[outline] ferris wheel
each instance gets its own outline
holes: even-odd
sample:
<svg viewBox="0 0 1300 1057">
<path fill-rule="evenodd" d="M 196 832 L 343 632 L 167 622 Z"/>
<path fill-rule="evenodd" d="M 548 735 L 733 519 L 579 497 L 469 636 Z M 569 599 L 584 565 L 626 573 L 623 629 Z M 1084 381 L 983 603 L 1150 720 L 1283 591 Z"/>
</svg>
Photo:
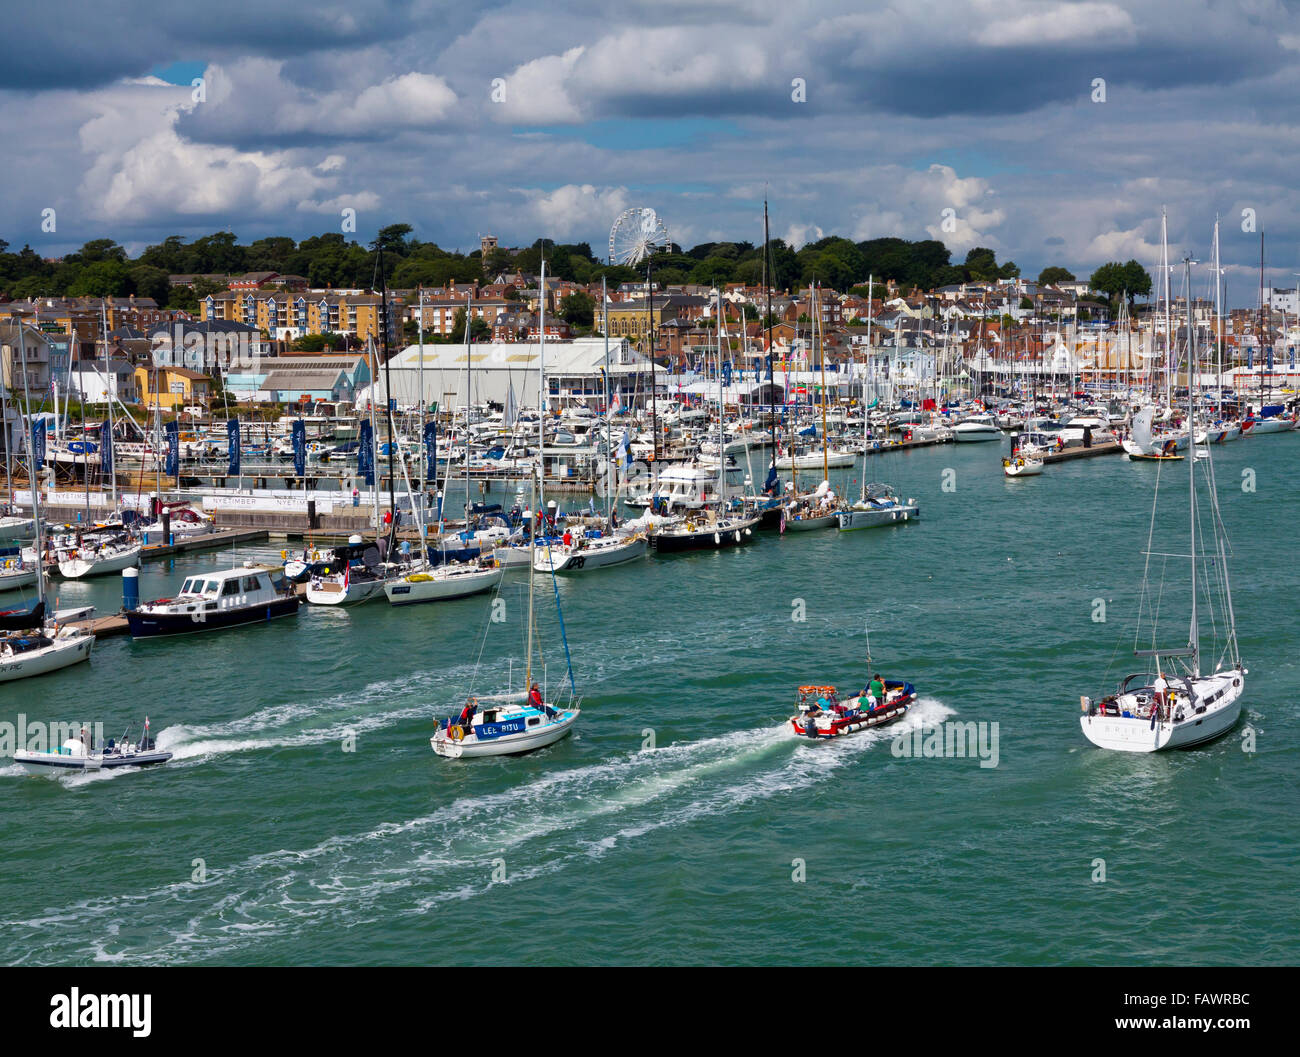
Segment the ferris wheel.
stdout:
<svg viewBox="0 0 1300 1057">
<path fill-rule="evenodd" d="M 630 208 L 619 215 L 611 229 L 609 241 L 609 263 L 632 266 L 670 246 L 668 230 L 652 208 Z"/>
</svg>

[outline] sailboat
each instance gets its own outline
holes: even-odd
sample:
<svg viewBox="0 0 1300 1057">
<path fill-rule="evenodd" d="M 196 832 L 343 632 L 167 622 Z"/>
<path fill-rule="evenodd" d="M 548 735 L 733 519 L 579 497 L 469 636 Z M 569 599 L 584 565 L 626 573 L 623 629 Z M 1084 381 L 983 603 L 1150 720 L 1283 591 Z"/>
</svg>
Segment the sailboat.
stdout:
<svg viewBox="0 0 1300 1057">
<path fill-rule="evenodd" d="M 498 585 L 505 573 L 501 564 L 491 559 L 483 559 L 481 545 L 478 560 L 468 562 L 446 561 L 436 565 L 429 561 L 422 516 L 413 502 L 420 533 L 421 561 L 398 578 L 386 581 L 383 588 L 390 605 L 401 606 L 451 600 L 489 591 Z M 475 533 L 471 529 L 471 518 L 469 462 L 469 433 L 472 420 L 472 388 L 467 384 L 464 404 L 466 437 L 466 537 L 455 541 L 463 548 L 474 542 Z M 471 351 L 473 310 L 471 304 L 467 307 L 465 329 L 467 377 L 471 368 Z M 444 557 L 447 538 L 440 539 Z M 392 391 L 386 385 L 386 396 Z"/>
<path fill-rule="evenodd" d="M 569 695 L 566 704 L 548 703 L 542 690 L 532 679 L 536 632 L 535 599 L 537 535 L 535 522 L 530 528 L 530 547 L 534 559 L 529 562 L 528 618 L 524 692 L 479 698 L 471 696 L 457 719 L 443 718 L 429 743 L 437 755 L 450 759 L 524 754 L 553 744 L 571 733 L 581 711 L 564 627 L 558 587 L 551 573 L 567 668 Z M 539 444 L 540 449 L 545 430 L 544 385 L 544 356 L 539 355 Z M 545 509 L 543 465 L 539 459 L 536 476 L 538 501 L 533 507 L 539 511 Z M 545 259 L 541 268 L 544 306 Z"/>
<path fill-rule="evenodd" d="M 833 457 L 830 450 L 827 426 L 827 406 L 829 390 L 826 385 L 824 344 L 819 343 L 821 311 L 818 301 L 818 288 L 815 284 L 812 290 L 813 319 L 812 332 L 814 355 L 820 352 L 821 372 L 821 417 L 822 421 L 821 482 L 812 493 L 798 494 L 797 469 L 803 464 L 792 450 L 789 464 L 792 473 L 791 494 L 783 509 L 784 532 L 804 532 L 835 527 L 838 522 L 838 512 L 848 506 L 832 490 L 829 483 L 829 471 L 831 467 L 853 466 L 857 456 L 851 452 L 835 452 Z M 784 468 L 785 460 L 777 459 L 777 468 Z"/>
<path fill-rule="evenodd" d="M 74 625 L 59 625 L 55 622 L 44 622 L 46 606 L 44 569 L 34 569 L 38 601 L 31 611 L 34 626 L 0 636 L 0 682 L 12 681 L 61 669 L 89 659 L 96 638 Z M 31 483 L 33 523 L 37 545 L 44 538 L 40 510 L 40 495 L 33 444 L 27 443 L 28 479 Z M 26 358 L 24 324 L 19 318 L 16 325 L 24 384 L 24 396 L 30 422 L 30 395 L 27 390 L 28 367 Z"/>
<path fill-rule="evenodd" d="M 81 547 L 60 558 L 58 565 L 59 574 L 66 579 L 82 579 L 118 572 L 126 568 L 139 566 L 142 544 L 124 533 L 114 537 Z"/>
<path fill-rule="evenodd" d="M 1165 649 L 1155 644 L 1156 622 L 1152 620 L 1150 648 L 1134 649 L 1134 656 L 1154 659 L 1156 671 L 1128 675 L 1114 692 L 1098 701 L 1082 696 L 1081 732 L 1096 746 L 1117 751 L 1148 752 L 1201 745 L 1227 733 L 1238 721 L 1247 670 L 1240 659 L 1228 575 L 1225 533 L 1220 514 L 1210 451 L 1207 447 L 1204 457 L 1189 459 L 1189 509 L 1190 609 L 1187 645 Z M 1221 604 L 1222 643 L 1212 673 L 1202 674 L 1199 595 L 1213 588 Z M 1188 413 L 1190 422 L 1194 408 L 1198 365 L 1189 297 L 1188 302 Z M 1201 524 L 1198 497 L 1198 467 L 1208 498 L 1209 532 Z M 1153 510 L 1147 548 L 1148 569 L 1152 556 L 1172 557 L 1154 552 L 1156 524 L 1164 525 Z M 1167 611 L 1170 605 L 1163 583 L 1152 591 L 1163 600 L 1159 608 Z M 1190 290 L 1190 258 L 1184 262 Z M 1144 576 L 1144 599 L 1150 589 Z M 1202 540 L 1213 541 L 1208 550 Z M 1158 604 L 1151 602 L 1153 615 Z"/>
<path fill-rule="evenodd" d="M 658 553 L 704 549 L 723 549 L 742 545 L 752 541 L 754 528 L 760 520 L 759 516 L 745 513 L 734 514 L 728 512 L 726 456 L 717 459 L 716 506 L 689 514 L 682 520 L 659 525 L 651 537 L 652 545 Z M 723 421 L 725 409 L 721 363 L 721 299 L 718 295 L 718 450 L 723 452 Z"/>
<path fill-rule="evenodd" d="M 604 492 L 606 500 L 605 524 L 611 528 L 609 532 L 597 530 L 584 531 L 576 536 L 570 534 L 568 543 L 546 539 L 543 546 L 531 548 L 531 560 L 537 571 L 574 573 L 618 565 L 643 557 L 647 549 L 647 540 L 643 532 L 635 530 L 621 534 L 614 529 L 613 507 L 615 488 L 615 476 L 613 471 L 610 402 L 609 344 L 608 327 L 605 327 L 605 391 L 606 419 Z M 543 276 L 540 303 L 543 324 L 539 340 L 544 352 L 544 317 L 546 298 Z M 538 369 L 544 385 L 544 354 Z M 544 436 L 544 416 L 540 416 L 543 425 L 538 437 Z M 602 278 L 602 305 L 606 295 Z M 508 395 L 513 402 L 513 389 Z"/>
<path fill-rule="evenodd" d="M 904 502 L 898 498 L 890 485 L 877 481 L 868 483 L 866 470 L 869 459 L 883 457 L 868 454 L 863 455 L 862 485 L 859 500 L 837 514 L 839 531 L 849 531 L 908 522 L 920 516 L 919 504 L 911 498 Z M 864 379 L 861 402 L 864 408 L 863 421 L 863 447 L 867 450 L 870 416 L 865 413 L 866 401 L 866 384 Z M 869 274 L 868 301 L 870 306 L 874 290 L 874 276 Z M 870 358 L 871 316 L 869 307 L 868 316 L 867 354 Z"/>
</svg>

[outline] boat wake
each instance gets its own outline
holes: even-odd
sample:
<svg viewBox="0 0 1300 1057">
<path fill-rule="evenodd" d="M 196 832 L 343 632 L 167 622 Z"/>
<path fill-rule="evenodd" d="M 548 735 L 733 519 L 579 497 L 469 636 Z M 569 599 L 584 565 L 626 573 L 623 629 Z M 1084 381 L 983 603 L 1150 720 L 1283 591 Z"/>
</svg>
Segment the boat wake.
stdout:
<svg viewBox="0 0 1300 1057">
<path fill-rule="evenodd" d="M 827 743 L 795 739 L 786 722 L 609 758 L 596 763 L 544 773 L 509 789 L 485 795 L 460 797 L 426 814 L 327 839 L 311 847 L 253 855 L 210 874 L 205 884 L 187 882 L 51 910 L 28 920 L 0 920 L 0 948 L 15 962 L 44 963 L 85 957 L 88 945 L 94 960 L 155 964 L 228 959 L 251 945 L 423 914 L 482 895 L 491 888 L 558 874 L 611 855 L 654 832 L 688 827 L 699 820 L 739 813 L 756 803 L 816 789 L 881 745 L 917 727 L 937 724 L 954 712 L 936 700 L 922 698 L 900 723 Z M 233 737 L 247 727 L 177 742 L 198 755 L 264 739 Z"/>
</svg>

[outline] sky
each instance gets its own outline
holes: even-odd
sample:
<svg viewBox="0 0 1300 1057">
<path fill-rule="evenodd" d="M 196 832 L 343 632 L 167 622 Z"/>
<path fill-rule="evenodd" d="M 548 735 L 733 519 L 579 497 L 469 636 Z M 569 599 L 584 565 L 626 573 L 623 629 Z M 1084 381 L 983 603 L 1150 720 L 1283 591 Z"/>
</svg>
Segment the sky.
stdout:
<svg viewBox="0 0 1300 1057">
<path fill-rule="evenodd" d="M 7 59 L 0 67 L 0 130 L 7 144 L 0 238 L 53 258 L 92 238 L 111 237 L 133 252 L 175 233 L 191 237 L 229 228 L 241 239 L 338 231 L 354 210 L 358 240 L 395 221 L 448 249 L 474 249 L 484 233 L 511 247 L 543 237 L 588 242 L 603 256 L 612 222 L 627 207 L 655 208 L 676 243 L 762 239 L 762 199 L 768 198 L 773 233 L 798 246 L 822 236 L 941 238 L 959 262 L 971 246 L 990 246 L 1029 276 L 1057 263 L 1084 277 L 1105 260 L 1136 258 L 1153 272 L 1160 259 L 1161 210 L 1167 210 L 1171 261 L 1197 257 L 1193 293 L 1209 292 L 1212 227 L 1218 214 L 1229 303 L 1243 306 L 1257 299 L 1261 230 L 1270 285 L 1295 286 L 1300 266 L 1297 147 L 1300 98 L 1300 0 L 895 0 L 664 0 L 558 4 L 416 0 L 162 2 L 158 0 L 47 0 L 6 14 Z"/>
</svg>

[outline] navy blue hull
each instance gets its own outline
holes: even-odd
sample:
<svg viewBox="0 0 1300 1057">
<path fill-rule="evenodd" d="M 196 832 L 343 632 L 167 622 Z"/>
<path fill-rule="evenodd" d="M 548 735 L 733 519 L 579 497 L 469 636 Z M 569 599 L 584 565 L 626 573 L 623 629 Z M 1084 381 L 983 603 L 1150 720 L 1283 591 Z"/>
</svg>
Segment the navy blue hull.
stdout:
<svg viewBox="0 0 1300 1057">
<path fill-rule="evenodd" d="M 206 618 L 200 621 L 194 619 L 198 614 L 142 614 L 136 610 L 126 614 L 132 638 L 141 638 L 198 633 L 267 622 L 278 617 L 296 615 L 301 601 L 295 596 L 252 607 L 200 614 Z"/>
</svg>

